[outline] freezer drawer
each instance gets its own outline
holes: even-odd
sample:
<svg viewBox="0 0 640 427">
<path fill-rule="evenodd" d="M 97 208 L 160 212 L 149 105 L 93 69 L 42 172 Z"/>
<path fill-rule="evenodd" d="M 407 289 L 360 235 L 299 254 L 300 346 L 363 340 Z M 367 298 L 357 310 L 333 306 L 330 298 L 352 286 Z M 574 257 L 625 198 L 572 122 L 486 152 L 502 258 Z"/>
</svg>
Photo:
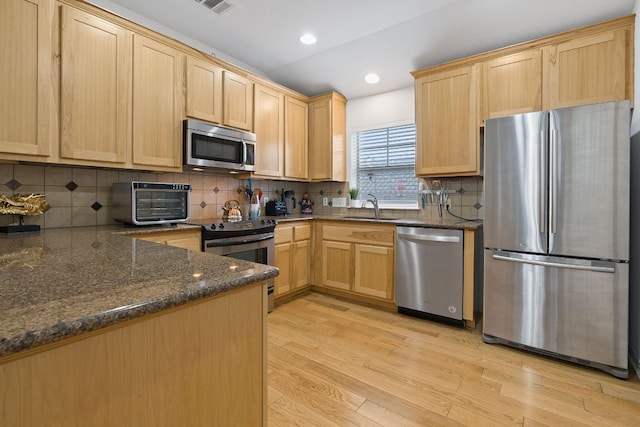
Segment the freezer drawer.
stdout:
<svg viewBox="0 0 640 427">
<path fill-rule="evenodd" d="M 627 347 L 628 339 L 628 290 L 629 264 L 512 253 L 508 252 L 484 250 L 484 322 L 483 333 L 486 341 L 491 342 L 493 337 L 508 341 L 512 345 L 522 345 L 546 352 L 581 363 L 592 362 L 617 368 L 623 371 L 628 369 Z M 611 374 L 624 376 L 624 371 Z"/>
</svg>

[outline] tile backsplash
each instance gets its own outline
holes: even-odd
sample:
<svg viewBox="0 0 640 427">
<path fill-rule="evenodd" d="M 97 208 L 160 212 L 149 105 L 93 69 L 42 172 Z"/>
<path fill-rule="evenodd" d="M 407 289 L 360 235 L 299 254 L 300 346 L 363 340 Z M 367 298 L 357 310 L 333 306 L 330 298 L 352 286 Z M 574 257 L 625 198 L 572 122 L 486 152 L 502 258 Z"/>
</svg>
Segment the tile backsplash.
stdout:
<svg viewBox="0 0 640 427">
<path fill-rule="evenodd" d="M 111 186 L 115 182 L 137 181 L 189 183 L 192 187 L 190 198 L 190 217 L 194 220 L 219 217 L 223 214 L 222 207 L 227 200 L 238 200 L 246 212 L 249 202 L 244 190 L 249 181 L 227 175 L 205 174 L 197 172 L 173 173 L 155 173 L 108 169 L 24 164 L 0 164 L 0 194 L 10 196 L 16 193 L 45 194 L 50 208 L 44 215 L 25 217 L 25 224 L 38 224 L 44 228 L 102 225 L 112 224 L 111 202 Z M 255 179 L 251 181 L 254 188 L 259 188 L 268 199 L 279 199 L 282 191 L 294 190 L 296 203 L 295 210 L 292 205 L 293 200 L 289 199 L 289 210 L 300 214 L 300 201 L 306 191 L 314 203 L 313 213 L 325 215 L 371 215 L 371 210 L 352 208 L 337 208 L 322 205 L 322 198 L 344 197 L 349 200 L 348 183 L 325 182 L 318 183 L 293 182 Z M 450 196 L 452 204 L 451 210 L 454 214 L 471 219 L 483 219 L 483 178 L 472 177 L 468 178 L 442 178 L 443 185 L 457 192 Z M 437 206 L 429 206 L 412 210 L 382 210 L 382 215 L 386 217 L 437 220 Z M 18 222 L 19 217 L 11 215 L 0 215 L 0 225 L 7 225 Z"/>
</svg>

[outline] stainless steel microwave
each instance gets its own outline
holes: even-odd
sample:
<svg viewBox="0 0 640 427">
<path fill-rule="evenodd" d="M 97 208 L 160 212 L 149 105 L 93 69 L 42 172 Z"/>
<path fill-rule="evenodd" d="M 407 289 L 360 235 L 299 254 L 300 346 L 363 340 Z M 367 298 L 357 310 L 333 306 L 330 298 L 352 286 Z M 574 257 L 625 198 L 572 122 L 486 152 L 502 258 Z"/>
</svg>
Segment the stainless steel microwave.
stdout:
<svg viewBox="0 0 640 427">
<path fill-rule="evenodd" d="M 113 218 L 116 221 L 137 225 L 171 224 L 187 222 L 189 215 L 189 195 L 191 188 L 189 184 L 177 183 L 164 183 L 133 181 L 129 182 L 116 183 L 112 184 Z"/>
<path fill-rule="evenodd" d="M 187 168 L 212 168 L 220 170 L 246 171 L 250 172 L 255 170 L 255 152 L 256 134 L 236 129 L 224 127 L 193 119 L 186 119 L 184 123 L 184 163 Z"/>
</svg>

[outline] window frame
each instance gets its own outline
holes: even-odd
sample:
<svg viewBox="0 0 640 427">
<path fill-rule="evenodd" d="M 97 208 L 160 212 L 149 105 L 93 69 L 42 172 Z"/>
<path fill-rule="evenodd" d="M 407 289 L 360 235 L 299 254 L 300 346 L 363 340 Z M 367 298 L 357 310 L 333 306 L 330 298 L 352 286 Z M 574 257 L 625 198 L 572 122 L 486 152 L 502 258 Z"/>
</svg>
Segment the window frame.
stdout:
<svg viewBox="0 0 640 427">
<path fill-rule="evenodd" d="M 398 121 L 400 122 L 378 124 L 350 130 L 349 146 L 349 178 L 350 188 L 354 188 L 358 181 L 357 177 L 358 173 L 358 157 L 359 153 L 357 148 L 358 134 L 365 132 L 402 127 L 411 125 L 414 126 L 414 133 L 416 124 L 414 120 Z M 416 193 L 414 198 L 406 201 L 378 199 L 379 209 L 412 210 L 419 210 L 418 195 Z M 358 199 L 364 202 L 369 198 L 367 195 L 363 194 L 360 188 L 357 189 L 360 191 Z M 367 203 L 362 207 L 372 209 L 372 203 Z M 415 160 L 414 162 L 414 177 L 419 181 L 420 178 L 415 175 Z M 395 167 L 393 166 L 384 166 L 387 167 Z M 360 168 L 365 170 L 368 168 Z"/>
</svg>

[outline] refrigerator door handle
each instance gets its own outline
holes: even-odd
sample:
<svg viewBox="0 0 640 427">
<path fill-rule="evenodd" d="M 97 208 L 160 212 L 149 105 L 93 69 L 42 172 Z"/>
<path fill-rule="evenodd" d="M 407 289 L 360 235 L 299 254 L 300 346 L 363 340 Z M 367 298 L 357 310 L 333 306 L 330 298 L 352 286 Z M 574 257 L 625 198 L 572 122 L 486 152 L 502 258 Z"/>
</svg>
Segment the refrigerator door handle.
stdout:
<svg viewBox="0 0 640 427">
<path fill-rule="evenodd" d="M 551 216 L 550 221 L 550 233 L 555 234 L 557 230 L 557 209 L 558 175 L 557 173 L 558 169 L 557 160 L 558 162 L 557 153 L 557 134 L 556 129 L 552 128 L 550 132 L 550 195 L 549 199 Z"/>
<path fill-rule="evenodd" d="M 615 268 L 601 265 L 597 265 L 589 264 L 591 265 L 574 264 L 550 261 L 534 260 L 520 258 L 516 258 L 505 255 L 492 254 L 492 258 L 496 260 L 520 263 L 549 267 L 593 271 L 598 272 L 615 273 Z"/>
<path fill-rule="evenodd" d="M 540 132 L 540 175 L 542 182 L 542 187 L 540 191 L 539 210 L 539 233 L 545 233 L 546 231 L 545 222 L 546 224 L 546 201 L 545 199 L 546 193 L 544 190 L 546 182 L 545 183 L 546 169 L 546 144 L 544 144 L 546 137 L 546 130 L 542 129 Z"/>
</svg>

